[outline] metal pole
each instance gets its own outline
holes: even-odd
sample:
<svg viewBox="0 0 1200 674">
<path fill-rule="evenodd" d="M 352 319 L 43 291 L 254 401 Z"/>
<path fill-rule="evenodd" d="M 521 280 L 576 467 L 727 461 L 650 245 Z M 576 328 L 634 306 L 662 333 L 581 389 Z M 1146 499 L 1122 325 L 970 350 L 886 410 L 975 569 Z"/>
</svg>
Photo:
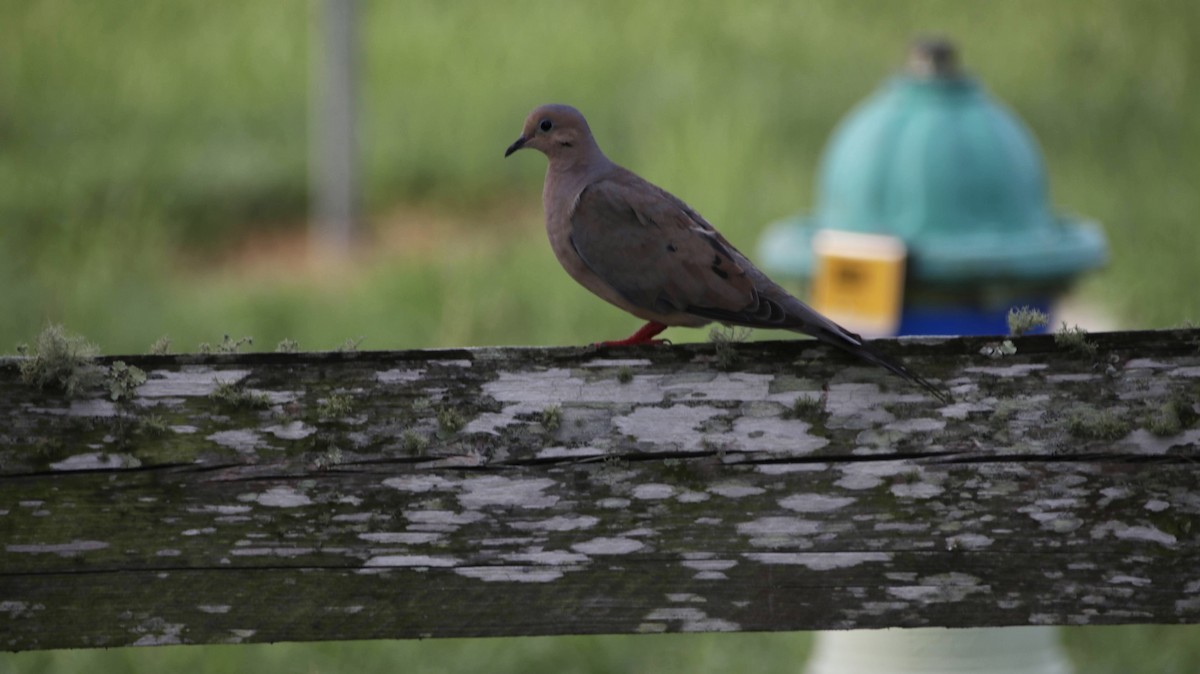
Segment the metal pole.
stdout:
<svg viewBox="0 0 1200 674">
<path fill-rule="evenodd" d="M 359 216 L 359 205 L 357 123 L 358 108 L 357 89 L 357 0 L 316 0 L 318 4 L 313 30 L 310 82 L 310 189 L 314 237 L 334 250 L 347 252 L 356 232 Z"/>
</svg>

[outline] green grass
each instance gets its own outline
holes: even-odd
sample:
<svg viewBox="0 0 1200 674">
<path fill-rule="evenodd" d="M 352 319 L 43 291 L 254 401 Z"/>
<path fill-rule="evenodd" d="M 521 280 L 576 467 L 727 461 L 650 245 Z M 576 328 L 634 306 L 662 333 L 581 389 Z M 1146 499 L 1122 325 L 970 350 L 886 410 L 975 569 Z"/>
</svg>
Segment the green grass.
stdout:
<svg viewBox="0 0 1200 674">
<path fill-rule="evenodd" d="M 393 672 L 451 674 L 550 672 L 562 674 L 737 672 L 788 673 L 797 671 L 808 649 L 808 636 L 760 634 L 714 635 L 652 635 L 633 637 L 571 637 L 502 639 L 344 642 L 340 643 L 194 647 L 166 647 L 17 654 L 7 658 L 12 669 L 3 669 L 5 661 L 0 654 L 0 670 L 23 674 L 67 674 L 164 672 L 213 673 L 256 671 L 313 674 Z"/>
<path fill-rule="evenodd" d="M 254 232 L 301 227 L 305 208 L 310 14 L 300 3 L 17 0 L 0 4 L 0 342 L 0 352 L 34 338 L 48 322 L 61 323 L 112 353 L 146 352 L 164 334 L 178 353 L 229 335 L 252 335 L 259 350 L 292 338 L 308 349 L 333 349 L 361 335 L 366 349 L 495 344 L 568 344 L 623 337 L 638 324 L 569 282 L 547 249 L 537 212 L 544 161 L 531 153 L 501 159 L 530 107 L 546 101 L 572 102 L 584 110 L 608 155 L 686 199 L 748 253 L 765 223 L 813 207 L 815 173 L 822 147 L 838 120 L 899 66 L 911 36 L 943 32 L 961 43 L 965 64 L 1028 123 L 1045 151 L 1053 200 L 1058 208 L 1102 221 L 1113 245 L 1111 265 L 1084 283 L 1083 293 L 1131 326 L 1157 327 L 1200 319 L 1200 234 L 1199 89 L 1200 47 L 1188 34 L 1200 23 L 1200 5 L 1190 0 L 1144 2 L 1105 0 L 965 2 L 638 2 L 532 3 L 438 2 L 364 3 L 364 178 L 371 229 L 380 237 L 415 204 L 438 214 L 421 233 L 438 241 L 454 223 L 453 237 L 431 247 L 398 245 L 344 265 L 255 275 L 220 267 L 221 251 Z M 398 661 L 417 671 L 796 671 L 807 642 L 787 635 L 620 637 L 77 651 L 0 656 L 3 671 L 393 671 Z M 1070 650 L 1088 672 L 1194 671 L 1200 654 L 1194 627 L 1066 630 Z M 705 331 L 671 330 L 672 341 L 704 340 Z"/>
<path fill-rule="evenodd" d="M 330 642 L 326 643 L 192 647 L 180 646 L 102 650 L 71 650 L 0 654 L 0 671 L 16 674 L 137 674 L 154 672 L 223 673 L 236 671 L 373 674 L 400 670 L 414 674 L 474 674 L 478 672 L 553 672 L 557 674 L 651 674 L 739 672 L 783 673 L 801 671 L 812 639 L 806 633 L 750 633 L 746 634 L 687 634 L 585 637 L 547 637 L 462 640 Z M 1126 674 L 1130 672 L 1153 672 L 1157 674 L 1188 674 L 1200 668 L 1200 653 L 1195 646 L 1200 630 L 1192 626 L 1064 627 L 1063 643 L 1078 671 L 1090 674 Z"/>
<path fill-rule="evenodd" d="M 837 121 L 897 66 L 910 36 L 928 32 L 948 33 L 963 45 L 965 64 L 1028 122 L 1045 149 L 1054 201 L 1061 210 L 1086 214 L 1104 223 L 1112 243 L 1112 264 L 1084 290 L 1129 325 L 1165 326 L 1200 317 L 1200 266 L 1192 263 L 1200 238 L 1193 221 L 1200 208 L 1199 118 L 1200 90 L 1190 86 L 1200 59 L 1186 28 L 1200 20 L 1200 7 L 1191 2 L 913 2 L 882 7 L 850 3 L 782 3 L 735 9 L 721 2 L 641 3 L 629 0 L 609 3 L 370 3 L 366 8 L 363 61 L 365 182 L 372 213 L 415 199 L 468 220 L 486 204 L 537 205 L 543 161 L 534 155 L 500 156 L 534 103 L 569 100 L 584 109 L 608 154 L 687 199 L 746 251 L 765 222 L 812 207 L 814 174 L 821 148 Z M 86 334 L 110 352 L 138 350 L 166 332 L 181 350 L 236 329 L 269 342 L 286 337 L 276 326 L 310 323 L 324 309 L 290 282 L 236 290 L 218 276 L 178 278 L 178 260 L 216 252 L 252 229 L 296 227 L 304 213 L 309 14 L 293 5 L 182 2 L 153 7 L 127 0 L 88 4 L 46 0 L 0 6 L 0 264 L 0 346 L 28 338 L 50 319 Z M 442 286 L 447 265 L 419 258 L 377 270 L 342 290 L 349 305 L 381 309 L 346 316 L 370 348 L 451 342 L 586 341 L 631 329 L 628 321 L 607 313 L 598 336 L 590 297 L 526 298 L 517 302 L 544 302 L 549 324 L 532 329 L 446 314 L 438 296 L 410 290 L 413 281 Z M 526 256 L 547 286 L 567 283 L 536 235 Z M 473 260 L 483 276 L 513 264 L 506 251 Z M 525 215 L 521 232 L 536 228 L 536 216 Z"/>
</svg>

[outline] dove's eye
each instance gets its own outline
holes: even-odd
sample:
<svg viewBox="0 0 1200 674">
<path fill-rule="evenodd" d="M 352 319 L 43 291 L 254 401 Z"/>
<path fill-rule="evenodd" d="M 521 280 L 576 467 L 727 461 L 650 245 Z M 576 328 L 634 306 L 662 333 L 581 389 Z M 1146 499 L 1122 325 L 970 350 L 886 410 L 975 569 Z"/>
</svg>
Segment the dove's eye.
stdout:
<svg viewBox="0 0 1200 674">
<path fill-rule="evenodd" d="M 543 132 L 547 132 L 551 130 L 552 126 L 552 122 L 548 119 L 544 119 L 540 121 L 539 127 Z"/>
</svg>

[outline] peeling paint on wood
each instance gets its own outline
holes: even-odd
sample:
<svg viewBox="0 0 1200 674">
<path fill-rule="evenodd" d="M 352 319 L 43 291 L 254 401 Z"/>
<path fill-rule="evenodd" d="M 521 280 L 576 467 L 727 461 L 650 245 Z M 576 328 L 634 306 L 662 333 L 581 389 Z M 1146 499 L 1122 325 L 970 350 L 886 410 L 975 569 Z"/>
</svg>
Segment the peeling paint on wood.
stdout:
<svg viewBox="0 0 1200 674">
<path fill-rule="evenodd" d="M 465 349 L 418 352 L 120 357 L 149 375 L 132 400 L 112 403 L 101 390 L 70 400 L 21 385 L 14 359 L 0 360 L 0 649 L 459 636 L 1152 622 L 1200 623 L 1200 429 L 1192 418 L 1172 436 L 1151 423 L 1166 402 L 1200 413 L 1200 331 L 1093 334 L 1101 361 L 1058 349 L 1049 336 L 1016 338 L 1017 354 L 996 361 L 978 354 L 985 339 L 880 341 L 880 347 L 953 390 L 955 401 L 945 406 L 899 379 L 808 342 L 738 344 L 735 371 L 717 371 L 711 345 L 617 349 Z M 266 395 L 266 405 L 240 406 L 211 397 L 223 381 Z M 328 418 L 333 393 L 353 398 L 347 418 Z M 460 415 L 459 431 L 438 420 Z"/>
</svg>

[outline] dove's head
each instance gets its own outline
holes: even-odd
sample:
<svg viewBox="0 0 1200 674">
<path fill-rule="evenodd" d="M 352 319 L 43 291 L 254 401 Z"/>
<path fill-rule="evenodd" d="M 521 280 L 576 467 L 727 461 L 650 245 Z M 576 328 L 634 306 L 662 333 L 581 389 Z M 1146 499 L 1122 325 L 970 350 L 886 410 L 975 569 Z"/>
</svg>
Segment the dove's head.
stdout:
<svg viewBox="0 0 1200 674">
<path fill-rule="evenodd" d="M 553 163 L 557 160 L 566 160 L 571 164 L 573 159 L 588 158 L 598 150 L 586 120 L 578 110 L 568 105 L 556 104 L 541 105 L 532 111 L 525 121 L 521 135 L 505 152 L 506 157 L 520 149 L 531 148 L 538 150 L 545 154 Z"/>
</svg>

